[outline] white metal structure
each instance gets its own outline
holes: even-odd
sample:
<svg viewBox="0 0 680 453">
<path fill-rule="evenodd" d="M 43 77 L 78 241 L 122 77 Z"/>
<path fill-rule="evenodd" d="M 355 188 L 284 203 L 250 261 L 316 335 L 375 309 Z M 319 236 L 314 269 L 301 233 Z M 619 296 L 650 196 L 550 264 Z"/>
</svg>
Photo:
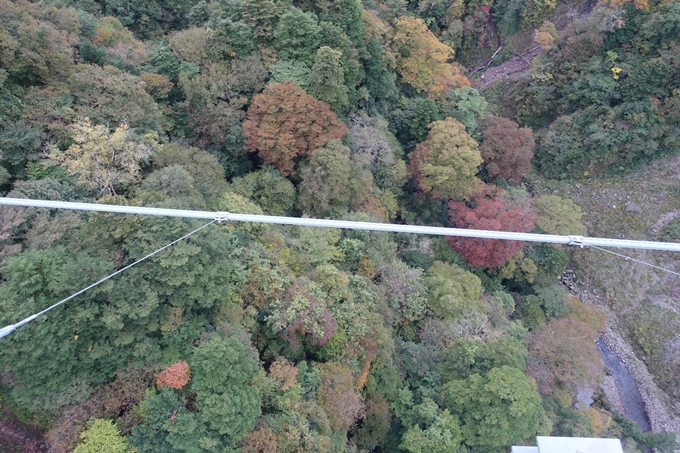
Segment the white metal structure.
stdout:
<svg viewBox="0 0 680 453">
<path fill-rule="evenodd" d="M 672 243 L 594 238 L 578 236 L 566 236 L 509 232 L 450 228 L 349 221 L 286 217 L 218 212 L 139 207 L 114 205 L 8 198 L 0 198 L 0 205 L 93 211 L 129 214 L 164 216 L 200 219 L 210 219 L 210 222 L 150 254 L 47 308 L 12 325 L 0 328 L 0 338 L 6 336 L 19 327 L 35 319 L 39 316 L 174 244 L 215 222 L 232 221 L 295 225 L 301 226 L 367 230 L 389 232 L 396 232 L 492 239 L 528 241 L 592 247 L 621 256 L 598 246 L 672 251 L 680 251 L 680 243 Z M 528 453 L 536 451 L 523 449 L 516 452 Z M 643 264 L 662 269 L 652 264 L 634 260 Z M 561 453 L 572 452 L 569 450 L 557 450 Z M 663 269 L 664 271 L 679 275 L 673 271 Z"/>
<path fill-rule="evenodd" d="M 560 437 L 544 436 L 537 436 L 536 439 L 537 446 L 512 446 L 511 453 L 624 453 L 619 439 L 607 438 Z"/>
<path fill-rule="evenodd" d="M 364 222 L 303 218 L 202 211 L 155 208 L 99 204 L 66 202 L 10 198 L 0 198 L 0 205 L 6 205 L 49 208 L 160 216 L 165 216 L 226 221 L 297 225 L 302 226 L 379 231 L 478 238 L 540 242 L 581 246 L 592 246 L 669 251 L 680 251 L 680 243 L 658 242 L 586 237 L 573 235 L 569 236 L 466 229 Z"/>
</svg>

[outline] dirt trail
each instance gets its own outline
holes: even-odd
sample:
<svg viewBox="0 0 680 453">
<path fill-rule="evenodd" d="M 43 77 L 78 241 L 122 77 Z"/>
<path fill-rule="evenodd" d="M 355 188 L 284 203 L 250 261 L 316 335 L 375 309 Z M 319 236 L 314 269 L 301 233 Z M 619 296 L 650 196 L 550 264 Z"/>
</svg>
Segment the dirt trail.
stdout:
<svg viewBox="0 0 680 453">
<path fill-rule="evenodd" d="M 532 67 L 531 62 L 538 56 L 541 51 L 541 47 L 534 47 L 516 56 L 510 60 L 498 66 L 492 67 L 483 72 L 479 79 L 476 79 L 474 85 L 478 89 L 501 80 L 517 80 L 529 74 Z"/>
<path fill-rule="evenodd" d="M 20 422 L 10 411 L 5 408 L 0 408 L 0 452 L 47 453 L 50 447 L 44 440 L 41 432 L 37 429 Z"/>
</svg>

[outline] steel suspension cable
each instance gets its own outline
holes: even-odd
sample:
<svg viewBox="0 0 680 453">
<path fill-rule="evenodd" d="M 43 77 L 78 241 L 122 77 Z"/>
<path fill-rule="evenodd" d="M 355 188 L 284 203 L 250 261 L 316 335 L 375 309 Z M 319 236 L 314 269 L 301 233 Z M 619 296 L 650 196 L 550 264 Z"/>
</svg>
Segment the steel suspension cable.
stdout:
<svg viewBox="0 0 680 453">
<path fill-rule="evenodd" d="M 449 236 L 551 243 L 578 246 L 593 246 L 672 251 L 680 251 L 680 243 L 629 240 L 587 237 L 575 235 L 559 235 L 524 233 L 424 226 L 319 219 L 243 214 L 233 213 L 141 207 L 86 203 L 63 202 L 55 201 L 7 198 L 0 198 L 0 205 L 7 205 L 120 213 L 206 219 L 213 219 L 219 221 L 229 221 L 262 223 L 363 230 Z"/>
<path fill-rule="evenodd" d="M 0 198 L 0 205 L 34 207 L 118 213 L 204 219 L 212 219 L 210 222 L 85 288 L 47 308 L 17 323 L 0 329 L 0 339 L 17 328 L 31 321 L 39 316 L 113 277 L 167 248 L 216 222 L 233 221 L 291 225 L 391 232 L 468 237 L 473 238 L 511 240 L 563 244 L 583 247 L 588 246 L 609 253 L 680 276 L 679 273 L 602 248 L 599 246 L 667 251 L 680 251 L 680 243 L 656 242 L 587 237 L 575 235 L 553 235 L 437 227 L 349 221 L 302 218 L 203 211 L 140 207 L 115 205 L 9 198 Z"/>
<path fill-rule="evenodd" d="M 140 259 L 128 265 L 109 275 L 90 285 L 52 305 L 43 310 L 24 319 L 14 324 L 4 327 L 0 329 L 0 338 L 4 337 L 19 327 L 35 319 L 41 315 L 72 299 L 94 287 L 102 283 L 145 260 L 158 253 L 187 238 L 197 232 L 216 222 L 218 220 L 213 220 L 204 225 L 152 252 Z"/>
</svg>

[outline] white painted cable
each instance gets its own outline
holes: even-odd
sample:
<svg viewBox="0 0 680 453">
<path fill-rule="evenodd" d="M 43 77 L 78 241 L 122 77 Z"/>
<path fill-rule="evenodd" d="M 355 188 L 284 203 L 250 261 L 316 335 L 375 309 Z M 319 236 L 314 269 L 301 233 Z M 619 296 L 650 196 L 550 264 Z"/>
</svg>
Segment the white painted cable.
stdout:
<svg viewBox="0 0 680 453">
<path fill-rule="evenodd" d="M 579 246 L 594 246 L 671 251 L 680 251 L 680 243 L 628 240 L 586 237 L 573 235 L 569 236 L 466 229 L 364 222 L 317 219 L 231 213 L 157 208 L 52 201 L 9 198 L 0 198 L 0 205 L 8 205 L 106 212 L 205 219 L 213 219 L 219 221 L 231 221 L 263 223 L 364 230 L 450 236 L 552 243 Z"/>
<path fill-rule="evenodd" d="M 641 264 L 654 268 L 658 269 L 673 275 L 680 276 L 680 273 L 671 270 L 643 261 L 615 252 L 599 247 L 590 245 L 589 247 L 609 253 L 623 258 L 628 261 L 632 261 Z"/>
<path fill-rule="evenodd" d="M 212 220 L 212 221 L 202 226 L 164 246 L 136 261 L 103 278 L 96 282 L 37 313 L 28 317 L 23 320 L 11 325 L 1 328 L 0 329 L 0 338 L 4 337 L 19 327 L 35 319 L 39 316 L 68 301 L 96 286 L 117 275 L 156 254 L 181 241 L 212 224 L 218 220 Z"/>
</svg>

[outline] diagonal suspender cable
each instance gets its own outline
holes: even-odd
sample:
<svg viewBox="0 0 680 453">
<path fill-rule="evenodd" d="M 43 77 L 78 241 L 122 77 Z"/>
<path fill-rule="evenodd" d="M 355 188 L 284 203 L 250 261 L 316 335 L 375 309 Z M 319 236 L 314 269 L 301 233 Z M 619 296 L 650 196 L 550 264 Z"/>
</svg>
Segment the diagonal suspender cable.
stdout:
<svg viewBox="0 0 680 453">
<path fill-rule="evenodd" d="M 38 313 L 12 325 L 0 329 L 0 339 L 19 327 L 31 321 L 46 312 L 116 275 L 215 222 L 232 221 L 293 225 L 334 228 L 436 235 L 552 243 L 584 247 L 588 246 L 680 276 L 678 273 L 607 250 L 600 247 L 614 247 L 670 251 L 680 251 L 680 243 L 626 240 L 586 237 L 573 235 L 567 236 L 465 229 L 379 223 L 301 218 L 202 211 L 112 205 L 9 198 L 0 198 L 0 205 L 35 207 L 147 215 L 205 219 L 212 219 L 210 222 L 120 270 Z"/>
<path fill-rule="evenodd" d="M 0 198 L 0 205 L 8 205 L 121 213 L 207 219 L 215 219 L 219 222 L 228 221 L 249 222 L 335 228 L 407 233 L 493 239 L 540 242 L 579 246 L 613 247 L 673 251 L 680 252 L 680 243 L 675 243 L 586 237 L 573 235 L 567 236 L 467 229 L 394 224 L 287 217 L 219 212 L 184 210 L 84 203 L 8 198 Z"/>
<path fill-rule="evenodd" d="M 653 264 L 649 263 L 621 254 L 596 246 L 590 245 L 589 247 L 603 251 L 623 258 L 628 261 L 632 261 L 661 270 L 670 274 L 674 274 L 675 275 L 680 276 L 680 273 L 664 268 L 657 266 Z"/>
<path fill-rule="evenodd" d="M 35 319 L 39 316 L 68 301 L 96 286 L 115 276 L 132 267 L 158 253 L 187 238 L 197 232 L 218 221 L 215 219 L 164 246 L 152 252 L 140 259 L 130 264 L 107 276 L 60 301 L 37 313 L 28 317 L 17 323 L 0 329 L 0 338 L 4 337 L 19 327 Z"/>
</svg>

